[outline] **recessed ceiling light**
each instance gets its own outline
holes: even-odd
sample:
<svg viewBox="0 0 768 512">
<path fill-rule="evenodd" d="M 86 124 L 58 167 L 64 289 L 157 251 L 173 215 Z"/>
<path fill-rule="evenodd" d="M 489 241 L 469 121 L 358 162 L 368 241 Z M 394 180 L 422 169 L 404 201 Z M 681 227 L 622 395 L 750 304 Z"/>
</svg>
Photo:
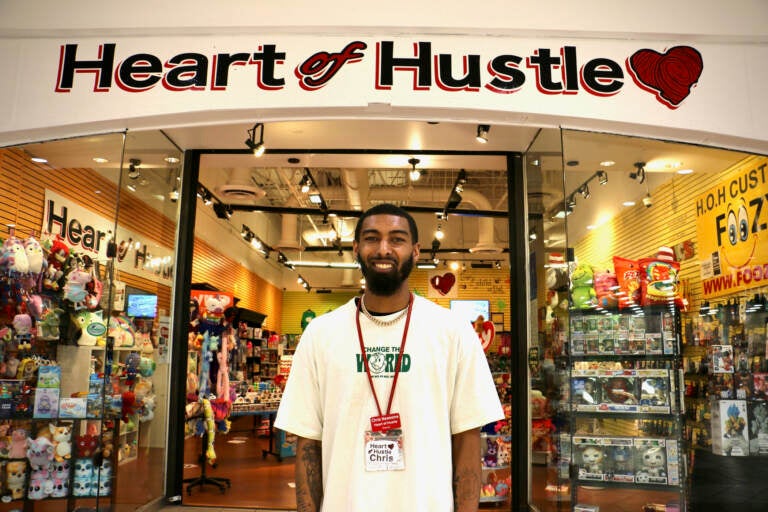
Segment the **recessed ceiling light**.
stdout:
<svg viewBox="0 0 768 512">
<path fill-rule="evenodd" d="M 694 170 L 689 168 L 690 169 L 680 169 L 676 172 L 681 175 L 686 175 L 694 173 Z"/>
<path fill-rule="evenodd" d="M 587 225 L 586 228 L 588 230 L 593 230 L 598 226 L 592 225 Z"/>
<path fill-rule="evenodd" d="M 108 162 L 108 159 L 101 157 L 94 157 L 92 160 L 96 163 L 102 164 Z"/>
<path fill-rule="evenodd" d="M 166 157 L 164 159 L 167 163 L 171 163 L 174 164 L 179 162 L 180 160 L 178 157 L 170 156 Z"/>
<path fill-rule="evenodd" d="M 635 201 L 624 201 L 622 204 L 623 206 L 628 207 L 634 206 L 636 204 Z"/>
<path fill-rule="evenodd" d="M 130 191 L 134 192 L 136 191 L 136 187 L 132 184 L 128 184 L 127 187 Z"/>
<path fill-rule="evenodd" d="M 101 194 L 101 190 L 94 190 L 94 193 L 97 194 Z"/>
<path fill-rule="evenodd" d="M 48 160 L 44 158 L 40 157 L 30 157 L 31 161 L 37 163 L 48 163 Z"/>
<path fill-rule="evenodd" d="M 615 165 L 616 162 L 611 160 L 608 160 L 600 162 L 600 166 L 607 167 L 609 167 Z"/>
<path fill-rule="evenodd" d="M 577 160 L 570 160 L 566 162 L 567 167 L 568 166 L 572 166 L 570 167 L 578 166 L 580 162 Z"/>
</svg>

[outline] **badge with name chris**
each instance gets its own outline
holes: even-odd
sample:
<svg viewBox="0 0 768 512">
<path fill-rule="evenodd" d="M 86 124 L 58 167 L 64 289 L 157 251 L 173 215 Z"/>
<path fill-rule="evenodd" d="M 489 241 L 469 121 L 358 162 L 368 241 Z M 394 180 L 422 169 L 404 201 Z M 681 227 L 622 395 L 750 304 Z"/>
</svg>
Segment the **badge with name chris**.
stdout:
<svg viewBox="0 0 768 512">
<path fill-rule="evenodd" d="M 365 431 L 365 449 L 364 451 L 366 471 L 385 471 L 404 470 L 403 439 L 402 430 L 395 429 L 384 432 Z"/>
</svg>

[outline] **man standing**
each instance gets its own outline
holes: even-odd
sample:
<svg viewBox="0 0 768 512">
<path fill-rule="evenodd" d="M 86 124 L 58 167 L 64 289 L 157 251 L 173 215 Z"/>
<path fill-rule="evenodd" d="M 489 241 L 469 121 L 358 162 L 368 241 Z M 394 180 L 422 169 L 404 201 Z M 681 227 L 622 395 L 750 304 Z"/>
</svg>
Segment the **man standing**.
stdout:
<svg viewBox="0 0 768 512">
<path fill-rule="evenodd" d="M 418 232 L 414 219 L 407 212 L 392 204 L 379 204 L 360 215 L 352 248 L 367 282 L 364 294 L 331 312 L 315 318 L 303 333 L 293 360 L 292 368 L 274 426 L 298 436 L 296 459 L 296 488 L 298 512 L 355 512 L 462 512 L 477 511 L 481 484 L 480 427 L 504 417 L 482 347 L 470 323 L 451 316 L 450 311 L 410 292 L 408 277 L 419 255 Z"/>
</svg>

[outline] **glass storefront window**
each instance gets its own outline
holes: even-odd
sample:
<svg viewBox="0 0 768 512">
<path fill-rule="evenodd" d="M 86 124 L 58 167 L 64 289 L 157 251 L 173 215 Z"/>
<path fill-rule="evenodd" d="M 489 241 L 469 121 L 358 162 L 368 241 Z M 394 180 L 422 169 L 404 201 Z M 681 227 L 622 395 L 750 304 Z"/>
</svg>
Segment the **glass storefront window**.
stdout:
<svg viewBox="0 0 768 512">
<path fill-rule="evenodd" d="M 7 340 L 3 346 L 3 402 L 0 423 L 5 447 L 3 501 L 27 508 L 25 502 L 46 501 L 46 511 L 89 507 L 131 510 L 162 497 L 165 463 L 168 348 L 177 206 L 172 196 L 181 154 L 160 132 L 100 135 L 0 149 L 0 178 L 5 197 L 0 206 L 0 215 L 5 225 L 3 257 L 3 314 Z"/>
</svg>

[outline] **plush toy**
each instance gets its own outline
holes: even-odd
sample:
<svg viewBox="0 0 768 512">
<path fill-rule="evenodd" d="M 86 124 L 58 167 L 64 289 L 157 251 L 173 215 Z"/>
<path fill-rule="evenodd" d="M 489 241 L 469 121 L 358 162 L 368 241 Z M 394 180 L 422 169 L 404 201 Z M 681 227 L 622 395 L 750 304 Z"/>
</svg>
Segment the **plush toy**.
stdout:
<svg viewBox="0 0 768 512">
<path fill-rule="evenodd" d="M 82 497 L 91 495 L 91 489 L 93 474 L 93 463 L 91 459 L 87 458 L 84 458 L 75 460 L 74 469 L 74 477 L 72 489 L 73 496 Z"/>
<path fill-rule="evenodd" d="M 152 376 L 156 368 L 156 363 L 152 358 L 148 357 L 141 357 L 138 368 L 139 374 L 143 377 L 147 378 Z"/>
<path fill-rule="evenodd" d="M 28 444 L 28 434 L 26 430 L 22 428 L 16 428 L 11 435 L 11 441 L 9 453 L 9 458 L 15 459 L 27 457 L 26 455 Z"/>
<path fill-rule="evenodd" d="M 57 426 L 53 424 L 49 424 L 49 428 L 51 433 L 54 446 L 54 459 L 58 462 L 71 458 L 71 437 L 72 425 L 67 425 Z"/>
<path fill-rule="evenodd" d="M 53 489 L 50 495 L 51 497 L 60 498 L 67 497 L 69 493 L 69 483 L 68 478 L 54 478 L 52 482 L 53 484 Z"/>
<path fill-rule="evenodd" d="M 135 393 L 132 391 L 126 391 L 122 393 L 122 403 L 121 420 L 126 423 L 136 414 L 136 410 L 138 406 Z"/>
<path fill-rule="evenodd" d="M 5 240 L 2 247 L 2 251 L 0 255 L 0 267 L 7 272 L 14 274 L 25 274 L 29 272 L 29 262 L 27 258 L 23 243 L 12 234 Z"/>
<path fill-rule="evenodd" d="M 64 461 L 55 462 L 52 466 L 51 471 L 53 478 L 57 479 L 61 479 L 67 481 L 69 480 L 70 468 L 70 460 L 62 460 Z"/>
<path fill-rule="evenodd" d="M 73 323 L 78 328 L 75 334 L 75 339 L 78 346 L 101 346 L 105 345 L 104 336 L 108 330 L 103 320 L 102 311 L 98 311 L 94 312 L 86 310 L 81 310 L 72 316 Z"/>
<path fill-rule="evenodd" d="M 46 437 L 40 436 L 33 440 L 30 439 L 28 443 L 27 453 L 26 455 L 33 470 L 36 469 L 47 468 L 53 460 L 54 454 L 54 448 L 52 442 Z"/>
<path fill-rule="evenodd" d="M 140 362 L 140 358 L 139 354 L 135 352 L 131 352 L 126 359 L 125 364 L 125 385 L 132 389 L 134 386 L 138 372 L 138 367 Z"/>
<path fill-rule="evenodd" d="M 70 254 L 70 250 L 61 237 L 57 235 L 55 239 L 50 242 L 47 259 L 48 263 L 48 267 L 43 280 L 43 286 L 47 289 L 58 291 L 60 287 L 60 281 L 64 274 L 64 269 Z"/>
<path fill-rule="evenodd" d="M 31 344 L 32 332 L 32 320 L 30 315 L 26 313 L 20 313 L 14 316 L 12 323 L 15 333 L 15 340 L 19 350 L 30 350 L 32 346 Z"/>
<path fill-rule="evenodd" d="M 497 440 L 498 449 L 497 460 L 499 466 L 509 465 L 511 461 L 511 441 L 502 437 L 498 437 Z"/>
<path fill-rule="evenodd" d="M 92 275 L 78 266 L 74 266 L 67 275 L 66 279 L 66 283 L 63 289 L 64 294 L 63 298 L 71 303 L 73 308 L 77 311 L 87 307 L 86 300 L 88 296 L 88 286 L 92 280 Z"/>
<path fill-rule="evenodd" d="M 135 338 L 135 331 L 131 322 L 127 317 L 122 315 L 118 316 L 114 316 L 109 319 L 109 324 L 108 335 L 114 339 L 114 347 L 130 347 L 134 346 Z"/>
<path fill-rule="evenodd" d="M 48 262 L 45 257 L 43 249 L 40 243 L 34 236 L 29 236 L 23 243 L 23 245 L 28 262 L 30 273 L 37 276 L 41 275 L 48 268 Z"/>
<path fill-rule="evenodd" d="M 581 452 L 582 463 L 582 467 L 585 472 L 595 474 L 599 474 L 603 473 L 603 468 L 604 452 L 601 448 L 593 446 L 588 446 Z"/>
<path fill-rule="evenodd" d="M 64 313 L 64 311 L 58 308 L 44 310 L 37 324 L 37 338 L 44 340 L 58 340 L 60 337 L 60 315 Z"/>
<path fill-rule="evenodd" d="M 78 458 L 75 465 L 77 469 L 78 464 L 82 462 L 83 459 L 91 457 L 94 455 L 98 447 L 99 442 L 97 437 L 89 434 L 84 434 L 76 437 L 76 454 Z"/>
<path fill-rule="evenodd" d="M 498 446 L 494 438 L 486 438 L 486 451 L 483 457 L 483 463 L 485 467 L 496 467 L 498 464 L 498 460 L 497 456 L 498 450 Z"/>
<path fill-rule="evenodd" d="M 30 476 L 30 482 L 28 492 L 28 498 L 31 500 L 40 500 L 46 497 L 44 490 L 44 480 Z"/>
<path fill-rule="evenodd" d="M 202 399 L 204 414 L 204 425 L 207 436 L 206 458 L 209 464 L 213 466 L 215 464 L 217 456 L 214 447 L 214 442 L 216 430 L 213 411 L 210 402 L 206 397 Z"/>
<path fill-rule="evenodd" d="M 27 463 L 24 461 L 11 461 L 6 464 L 6 487 L 14 500 L 23 498 L 26 484 L 26 475 Z"/>
<path fill-rule="evenodd" d="M 139 412 L 139 421 L 144 422 L 151 421 L 154 417 L 154 412 L 156 405 L 156 398 L 154 394 L 143 397 L 142 406 Z"/>
<path fill-rule="evenodd" d="M 571 277 L 571 300 L 573 308 L 578 309 L 590 309 L 596 307 L 596 293 L 593 284 L 593 271 L 592 267 L 586 264 L 579 264 L 573 271 Z"/>
</svg>

